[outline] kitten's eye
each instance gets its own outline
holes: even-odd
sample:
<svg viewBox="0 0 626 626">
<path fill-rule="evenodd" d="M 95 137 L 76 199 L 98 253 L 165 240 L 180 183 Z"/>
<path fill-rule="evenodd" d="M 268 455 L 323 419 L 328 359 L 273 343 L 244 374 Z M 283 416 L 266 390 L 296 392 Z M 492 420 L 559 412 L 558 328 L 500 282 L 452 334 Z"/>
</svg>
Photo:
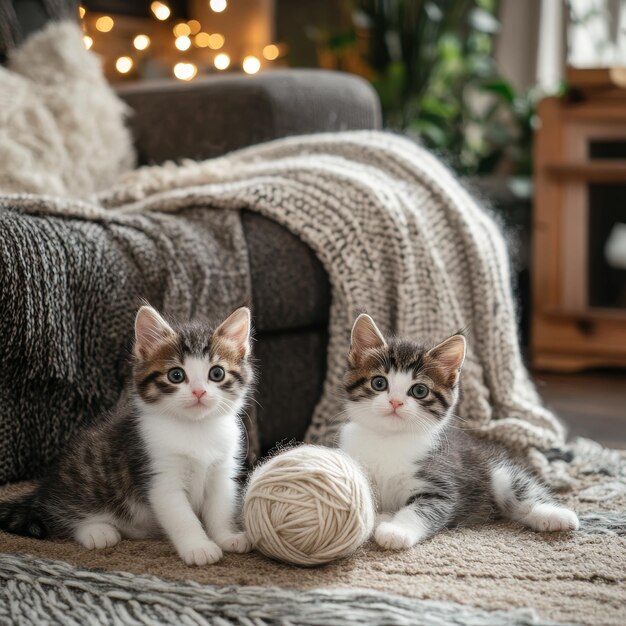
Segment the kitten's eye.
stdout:
<svg viewBox="0 0 626 626">
<path fill-rule="evenodd" d="M 179 384 L 183 382 L 185 378 L 185 371 L 181 368 L 173 368 L 167 373 L 167 377 L 170 382 L 175 384 Z"/>
<path fill-rule="evenodd" d="M 371 380 L 371 384 L 372 388 L 376 391 L 382 391 L 386 390 L 388 386 L 387 379 L 382 376 L 376 376 Z"/>
<path fill-rule="evenodd" d="M 225 370 L 220 366 L 215 366 L 210 369 L 209 374 L 209 379 L 215 382 L 219 382 L 223 380 L 225 376 Z"/>
<path fill-rule="evenodd" d="M 422 384 L 417 384 L 410 388 L 410 393 L 414 398 L 419 399 L 424 399 L 429 393 L 429 389 L 426 385 Z"/>
</svg>

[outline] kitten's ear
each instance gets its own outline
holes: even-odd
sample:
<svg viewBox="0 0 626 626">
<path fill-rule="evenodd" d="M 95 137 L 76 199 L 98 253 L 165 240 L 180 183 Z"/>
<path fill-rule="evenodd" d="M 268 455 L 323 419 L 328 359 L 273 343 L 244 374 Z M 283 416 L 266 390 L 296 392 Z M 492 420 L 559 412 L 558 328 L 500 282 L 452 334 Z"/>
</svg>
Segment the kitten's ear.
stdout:
<svg viewBox="0 0 626 626">
<path fill-rule="evenodd" d="M 241 307 L 237 309 L 215 330 L 214 337 L 225 343 L 231 349 L 237 353 L 242 358 L 246 358 L 250 352 L 251 316 L 250 310 L 246 307 Z"/>
<path fill-rule="evenodd" d="M 141 358 L 146 358 L 153 350 L 156 345 L 165 338 L 175 335 L 173 330 L 158 312 L 153 308 L 149 306 L 142 306 L 137 313 L 135 323 L 135 354 Z"/>
<path fill-rule="evenodd" d="M 454 382 L 456 382 L 464 361 L 466 352 L 466 340 L 463 335 L 457 334 L 447 339 L 430 350 L 427 354 L 438 363 L 445 371 L 454 376 Z"/>
<path fill-rule="evenodd" d="M 350 358 L 357 363 L 365 353 L 369 349 L 383 348 L 387 345 L 383 336 L 376 325 L 373 319 L 367 314 L 359 315 L 354 323 L 351 334 Z"/>
</svg>

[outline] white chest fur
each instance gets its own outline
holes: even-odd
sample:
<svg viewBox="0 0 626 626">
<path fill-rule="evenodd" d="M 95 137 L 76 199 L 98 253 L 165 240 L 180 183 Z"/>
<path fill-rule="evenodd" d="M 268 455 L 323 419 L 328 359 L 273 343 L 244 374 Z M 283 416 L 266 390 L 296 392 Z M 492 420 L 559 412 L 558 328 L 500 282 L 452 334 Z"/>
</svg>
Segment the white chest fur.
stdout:
<svg viewBox="0 0 626 626">
<path fill-rule="evenodd" d="M 386 435 L 376 433 L 355 423 L 348 423 L 343 428 L 340 440 L 340 447 L 349 455 L 360 463 L 368 475 L 374 489 L 379 511 L 394 512 L 406 504 L 408 498 L 418 490 L 421 482 L 416 476 L 419 466 L 419 460 L 426 455 L 431 445 L 431 441 L 423 436 L 402 433 Z"/>
<path fill-rule="evenodd" d="M 147 414 L 142 416 L 141 423 L 142 436 L 147 446 L 154 472 L 183 487 L 187 493 L 193 509 L 198 513 L 203 502 L 205 486 L 211 472 L 217 468 L 236 473 L 241 441 L 241 433 L 238 421 L 231 416 L 209 419 L 196 422 L 179 420 L 161 416 Z"/>
</svg>

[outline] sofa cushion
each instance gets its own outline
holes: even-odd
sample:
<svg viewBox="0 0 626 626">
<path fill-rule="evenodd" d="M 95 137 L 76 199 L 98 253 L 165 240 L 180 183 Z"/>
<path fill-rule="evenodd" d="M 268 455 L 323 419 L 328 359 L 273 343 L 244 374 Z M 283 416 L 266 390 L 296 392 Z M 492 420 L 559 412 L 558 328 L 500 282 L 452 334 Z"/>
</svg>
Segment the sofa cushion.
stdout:
<svg viewBox="0 0 626 626">
<path fill-rule="evenodd" d="M 254 76 L 235 74 L 199 78 L 187 84 L 176 81 L 148 81 L 118 86 L 118 94 L 135 112 L 130 123 L 141 163 L 156 163 L 184 158 L 203 159 L 218 156 L 239 148 L 291 135 L 358 129 L 379 128 L 381 123 L 380 105 L 376 93 L 367 81 L 354 75 L 320 70 L 290 70 L 264 72 Z"/>
<path fill-rule="evenodd" d="M 266 453 L 277 444 L 289 442 L 293 440 L 301 441 L 310 425 L 314 408 L 320 398 L 325 378 L 328 336 L 326 328 L 317 330 L 304 330 L 296 332 L 270 333 L 257 333 L 254 354 L 257 361 L 259 377 L 255 393 L 257 428 L 261 452 Z"/>
<path fill-rule="evenodd" d="M 256 331 L 265 332 L 292 330 L 315 327 L 323 328 L 327 326 L 330 303 L 330 285 L 324 268 L 313 252 L 303 241 L 279 224 L 260 215 L 245 211 L 241 214 L 244 232 L 248 246 Z"/>
</svg>

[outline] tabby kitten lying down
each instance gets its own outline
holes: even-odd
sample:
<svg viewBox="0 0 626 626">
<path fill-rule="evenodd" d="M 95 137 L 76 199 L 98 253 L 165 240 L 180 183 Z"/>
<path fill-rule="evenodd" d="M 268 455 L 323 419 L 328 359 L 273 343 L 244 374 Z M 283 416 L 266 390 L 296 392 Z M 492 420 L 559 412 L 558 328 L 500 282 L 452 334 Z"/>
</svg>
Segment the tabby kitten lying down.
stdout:
<svg viewBox="0 0 626 626">
<path fill-rule="evenodd" d="M 112 547 L 123 537 L 140 538 L 159 536 L 163 530 L 187 565 L 211 564 L 222 558 L 222 551 L 247 552 L 251 547 L 245 535 L 235 531 L 233 520 L 237 498 L 236 477 L 242 455 L 243 433 L 238 416 L 254 376 L 248 360 L 250 349 L 250 312 L 246 307 L 237 309 L 216 329 L 195 322 L 172 328 L 152 307 L 143 306 L 136 315 L 132 396 L 127 404 L 75 437 L 54 469 L 33 494 L 17 502 L 0 505 L 0 530 L 37 537 L 72 537 L 88 549 Z"/>
<path fill-rule="evenodd" d="M 565 531 L 578 529 L 578 518 L 574 512 L 555 503 L 547 489 L 528 471 L 510 461 L 504 449 L 488 443 L 460 428 L 453 411 L 458 398 L 460 372 L 465 356 L 465 338 L 457 334 L 429 350 L 409 340 L 385 339 L 370 316 L 360 315 L 353 326 L 348 369 L 345 376 L 348 422 L 342 429 L 340 447 L 365 467 L 377 493 L 379 510 L 374 536 L 381 548 L 396 550 L 409 548 L 444 528 L 487 521 L 497 516 L 508 518 L 539 531 Z"/>
</svg>

